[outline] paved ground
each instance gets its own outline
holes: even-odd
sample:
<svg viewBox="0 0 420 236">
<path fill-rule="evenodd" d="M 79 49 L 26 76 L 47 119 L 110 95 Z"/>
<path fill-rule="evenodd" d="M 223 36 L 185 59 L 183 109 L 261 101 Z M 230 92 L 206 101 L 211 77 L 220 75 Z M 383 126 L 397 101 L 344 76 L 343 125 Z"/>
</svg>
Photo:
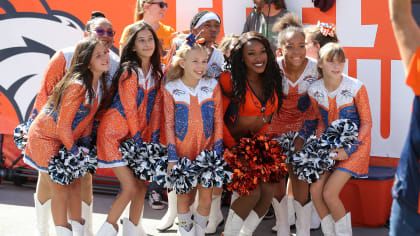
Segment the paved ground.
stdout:
<svg viewBox="0 0 420 236">
<path fill-rule="evenodd" d="M 33 186 L 16 186 L 9 182 L 2 182 L 0 185 L 0 236 L 8 236 L 33 235 L 34 229 L 35 215 L 33 199 L 33 194 L 35 190 Z M 157 236 L 176 236 L 176 226 L 174 226 L 167 232 L 163 233 L 159 233 L 155 228 L 161 218 L 164 214 L 166 210 L 153 210 L 145 203 L 145 210 L 143 218 L 143 225 L 148 235 Z M 110 207 L 115 196 L 114 195 L 94 194 L 94 204 L 93 227 L 95 232 L 97 231 L 106 218 L 106 214 Z M 367 228 L 353 227 L 353 235 L 358 236 L 383 236 L 388 235 L 388 229 L 383 227 L 371 229 Z M 274 220 L 264 220 L 259 226 L 253 236 L 273 236 L 276 235 L 270 231 L 274 224 Z M 311 236 L 322 236 L 321 230 L 311 231 Z M 220 226 L 216 235 L 220 235 L 222 230 Z M 228 209 L 224 208 L 225 215 Z M 56 235 L 51 229 L 52 235 Z"/>
</svg>

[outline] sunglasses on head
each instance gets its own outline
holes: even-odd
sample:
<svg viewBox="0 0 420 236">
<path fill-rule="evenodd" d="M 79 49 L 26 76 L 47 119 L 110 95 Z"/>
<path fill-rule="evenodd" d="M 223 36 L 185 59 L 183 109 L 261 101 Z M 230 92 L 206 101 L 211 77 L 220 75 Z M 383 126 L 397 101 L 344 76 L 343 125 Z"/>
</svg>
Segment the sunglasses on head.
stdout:
<svg viewBox="0 0 420 236">
<path fill-rule="evenodd" d="M 168 3 L 162 2 L 152 2 L 149 4 L 159 4 L 160 9 L 161 8 L 166 8 L 164 7 L 168 8 Z"/>
<path fill-rule="evenodd" d="M 111 30 L 104 31 L 106 30 L 103 29 L 95 29 L 91 31 L 95 31 L 98 36 L 105 36 L 103 35 L 107 34 L 107 36 L 112 37 L 115 35 L 115 31 Z"/>
</svg>

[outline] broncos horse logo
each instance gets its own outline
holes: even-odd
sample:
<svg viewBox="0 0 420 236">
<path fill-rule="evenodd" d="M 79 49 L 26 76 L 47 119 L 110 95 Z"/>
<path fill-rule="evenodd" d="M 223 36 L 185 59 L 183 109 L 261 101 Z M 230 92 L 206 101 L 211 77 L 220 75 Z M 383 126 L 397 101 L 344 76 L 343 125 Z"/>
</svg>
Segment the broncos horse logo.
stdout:
<svg viewBox="0 0 420 236">
<path fill-rule="evenodd" d="M 79 19 L 65 12 L 51 10 L 45 0 L 39 0 L 47 13 L 27 12 L 17 12 L 11 1 L 12 0 L 0 0 L 0 28 L 4 33 L 0 39 L 0 69 L 1 73 L 0 86 L 0 133 L 11 134 L 16 125 L 26 120 L 30 114 L 36 95 L 39 90 L 45 69 L 50 59 L 56 50 L 75 45 L 83 36 L 84 26 Z"/>
</svg>

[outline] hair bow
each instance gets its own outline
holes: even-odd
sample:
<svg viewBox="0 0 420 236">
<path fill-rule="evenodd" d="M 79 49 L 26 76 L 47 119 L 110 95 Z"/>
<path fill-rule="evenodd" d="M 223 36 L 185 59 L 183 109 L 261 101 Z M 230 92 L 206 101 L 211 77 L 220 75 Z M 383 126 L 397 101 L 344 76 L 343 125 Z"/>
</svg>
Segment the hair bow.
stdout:
<svg viewBox="0 0 420 236">
<path fill-rule="evenodd" d="M 195 46 L 193 45 L 197 43 L 204 45 L 205 41 L 203 38 L 199 38 L 198 41 L 195 36 L 191 33 L 186 39 L 186 43 L 191 47 Z M 200 36 L 198 35 L 202 32 L 200 32 L 197 36 Z"/>
<path fill-rule="evenodd" d="M 319 21 L 317 25 L 320 29 L 321 34 L 325 36 L 335 37 L 335 25 L 333 24 L 324 23 Z"/>
</svg>

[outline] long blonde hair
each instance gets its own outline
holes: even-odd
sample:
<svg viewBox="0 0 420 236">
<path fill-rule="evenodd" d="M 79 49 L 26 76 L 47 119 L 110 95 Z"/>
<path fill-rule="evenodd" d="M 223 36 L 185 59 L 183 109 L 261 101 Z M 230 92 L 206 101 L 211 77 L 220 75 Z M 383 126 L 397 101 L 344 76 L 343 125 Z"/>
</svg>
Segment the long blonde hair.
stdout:
<svg viewBox="0 0 420 236">
<path fill-rule="evenodd" d="M 134 12 L 134 22 L 136 22 L 142 20 L 144 17 L 144 4 L 147 3 L 151 3 L 154 1 L 152 0 L 137 0 Z"/>
<path fill-rule="evenodd" d="M 177 51 L 175 57 L 172 62 L 171 67 L 170 67 L 167 75 L 166 82 L 172 81 L 182 77 L 184 74 L 184 70 L 185 69 L 180 66 L 180 60 L 185 60 L 185 59 L 192 50 L 200 50 L 206 53 L 207 57 L 209 55 L 209 51 L 206 47 L 196 43 L 192 46 L 189 46 L 185 41 L 180 47 Z"/>
</svg>

